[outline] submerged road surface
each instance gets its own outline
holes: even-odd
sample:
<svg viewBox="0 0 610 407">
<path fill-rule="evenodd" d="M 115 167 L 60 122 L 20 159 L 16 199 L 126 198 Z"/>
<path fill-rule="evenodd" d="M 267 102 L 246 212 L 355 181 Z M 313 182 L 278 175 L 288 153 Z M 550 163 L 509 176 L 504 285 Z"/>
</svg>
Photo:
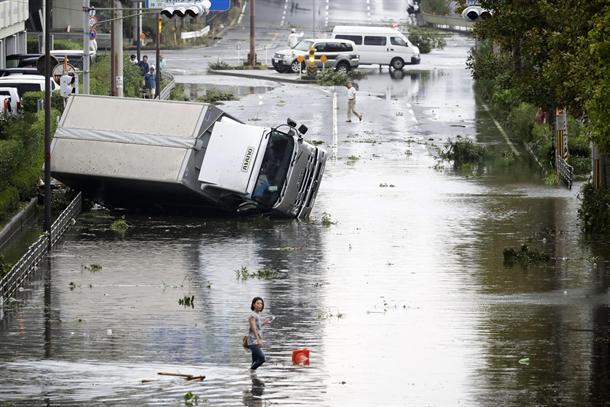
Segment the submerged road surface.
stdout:
<svg viewBox="0 0 610 407">
<path fill-rule="evenodd" d="M 198 397 L 199 405 L 227 406 L 246 405 L 368 406 L 607 405 L 610 401 L 609 305 L 608 243 L 588 240 L 580 233 L 576 216 L 578 184 L 572 191 L 543 185 L 535 168 L 513 157 L 509 147 L 475 97 L 464 63 L 472 41 L 454 36 L 444 51 L 433 51 L 418 72 L 394 73 L 372 71 L 361 81 L 357 105 L 364 115 L 364 122 L 345 123 L 346 89 L 278 86 L 249 94 L 222 107 L 248 123 L 273 125 L 289 116 L 310 126 L 308 138 L 322 142 L 332 153 L 310 222 L 264 219 L 209 219 L 126 216 L 130 228 L 122 238 L 108 229 L 116 216 L 100 210 L 84 214 L 0 321 L 0 401 L 17 406 L 182 405 L 187 392 Z M 436 150 L 449 138 L 470 137 L 486 144 L 499 156 L 480 171 L 457 172 L 436 160 Z M 240 348 L 253 296 L 265 298 L 264 314 L 277 317 L 264 332 L 267 361 L 254 377 L 248 370 L 251 355 Z M 550 254 L 550 261 L 539 264 L 504 266 L 502 249 L 524 244 Z M 304 347 L 312 351 L 310 367 L 292 367 L 291 352 Z M 159 376 L 158 371 L 207 376 L 203 382 L 188 382 L 179 377 Z M 180 303 L 194 297 L 192 306 Z"/>
</svg>

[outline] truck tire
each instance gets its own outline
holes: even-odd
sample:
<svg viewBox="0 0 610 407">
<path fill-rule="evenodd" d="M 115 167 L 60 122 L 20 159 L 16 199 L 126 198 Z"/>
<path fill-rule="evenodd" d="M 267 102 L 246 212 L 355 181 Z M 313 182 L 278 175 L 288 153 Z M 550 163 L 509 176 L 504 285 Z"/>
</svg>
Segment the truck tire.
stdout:
<svg viewBox="0 0 610 407">
<path fill-rule="evenodd" d="M 391 63 L 390 64 L 391 68 L 395 69 L 396 70 L 402 70 L 404 66 L 405 65 L 403 60 L 402 59 L 397 57 L 397 58 L 392 59 Z"/>
<path fill-rule="evenodd" d="M 335 69 L 339 72 L 343 72 L 345 73 L 349 72 L 351 67 L 350 67 L 349 63 L 343 61 L 338 63 Z"/>
</svg>

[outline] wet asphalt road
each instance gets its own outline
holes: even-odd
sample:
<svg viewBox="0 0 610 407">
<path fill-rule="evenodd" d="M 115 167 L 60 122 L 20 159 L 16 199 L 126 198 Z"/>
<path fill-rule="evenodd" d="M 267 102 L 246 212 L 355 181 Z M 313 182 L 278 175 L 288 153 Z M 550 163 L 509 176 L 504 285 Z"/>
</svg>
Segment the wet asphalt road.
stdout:
<svg viewBox="0 0 610 407">
<path fill-rule="evenodd" d="M 435 160 L 435 150 L 449 138 L 473 137 L 500 154 L 510 149 L 475 96 L 464 64 L 471 42 L 468 38 L 452 37 L 446 49 L 427 55 L 418 71 L 392 76 L 374 69 L 361 82 L 357 107 L 365 114 L 363 123 L 345 123 L 345 89 L 335 88 L 338 111 L 333 110 L 333 89 L 236 80 L 224 84 L 240 91 L 240 100 L 224 104 L 224 109 L 251 124 L 274 125 L 289 116 L 309 126 L 308 139 L 321 141 L 332 153 L 310 222 L 257 219 L 205 219 L 126 216 L 131 228 L 123 239 L 107 229 L 116 216 L 98 210 L 82 216 L 0 324 L 0 400 L 20 405 L 179 405 L 186 391 L 200 397 L 200 405 L 419 406 L 607 405 L 610 401 L 608 242 L 586 238 L 580 233 L 576 216 L 578 184 L 571 190 L 544 186 L 536 169 L 525 160 L 510 161 L 500 158 L 487 164 L 482 173 L 457 172 Z M 250 357 L 240 347 L 252 296 L 265 297 L 265 313 L 278 317 L 264 333 L 268 361 L 253 378 L 247 370 Z M 553 260 L 541 265 L 504 267 L 501 250 L 525 243 L 547 251 Z M 267 267 L 277 270 L 275 278 L 239 280 L 235 271 L 245 266 L 251 272 Z M 205 382 L 195 383 L 156 375 L 160 370 L 207 375 Z M 292 367 L 291 350 L 304 347 L 311 349 L 311 367 Z M 180 306 L 178 299 L 195 295 L 194 308 Z M 93 263 L 103 267 L 94 273 L 85 268 Z M 322 224 L 323 216 L 330 217 L 332 224 Z M 331 129 L 337 123 L 336 140 Z"/>
</svg>

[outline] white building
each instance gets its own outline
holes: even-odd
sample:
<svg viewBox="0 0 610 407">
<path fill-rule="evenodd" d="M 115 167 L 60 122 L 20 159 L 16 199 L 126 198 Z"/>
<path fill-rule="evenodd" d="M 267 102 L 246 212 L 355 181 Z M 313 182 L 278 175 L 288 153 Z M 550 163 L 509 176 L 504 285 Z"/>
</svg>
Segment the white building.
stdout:
<svg viewBox="0 0 610 407">
<path fill-rule="evenodd" d="M 6 67 L 6 56 L 18 53 L 26 53 L 27 49 L 26 44 L 26 38 L 25 23 L 29 16 L 28 4 L 28 0 L 6 0 L 0 2 L 0 68 Z"/>
</svg>

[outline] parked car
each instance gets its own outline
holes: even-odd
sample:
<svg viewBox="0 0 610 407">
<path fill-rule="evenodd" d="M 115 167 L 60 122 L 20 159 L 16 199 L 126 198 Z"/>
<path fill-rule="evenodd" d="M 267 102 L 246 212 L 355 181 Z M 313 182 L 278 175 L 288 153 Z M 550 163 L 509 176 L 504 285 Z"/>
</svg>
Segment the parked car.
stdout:
<svg viewBox="0 0 610 407">
<path fill-rule="evenodd" d="M 12 75 L 10 76 L 0 77 L 0 87 L 9 87 L 16 88 L 20 99 L 27 92 L 35 91 L 33 92 L 44 91 L 45 87 L 45 77 L 41 75 Z M 59 85 L 55 81 L 51 79 L 51 90 L 54 91 L 59 89 Z"/>
<path fill-rule="evenodd" d="M 277 51 L 272 58 L 272 65 L 276 71 L 282 73 L 291 71 L 297 73 L 306 66 L 306 62 L 309 57 L 308 53 L 310 48 L 315 48 L 315 63 L 318 68 L 322 68 L 323 65 L 320 59 L 323 55 L 327 57 L 326 67 L 333 68 L 339 71 L 347 72 L 358 67 L 359 63 L 359 55 L 356 53 L 354 44 L 351 40 L 331 39 L 303 39 L 292 49 L 288 48 Z M 300 55 L 306 61 L 300 64 L 297 59 Z"/>
<path fill-rule="evenodd" d="M 13 87 L 0 87 L 0 97 L 3 98 L 3 102 L 2 111 L 5 112 L 7 111 L 7 108 L 4 104 L 8 102 L 10 106 L 9 107 L 9 111 L 13 113 L 17 113 L 17 112 L 21 111 L 21 99 L 18 93 L 17 88 Z"/>
<path fill-rule="evenodd" d="M 8 76 L 13 75 L 40 75 L 40 72 L 36 69 L 38 68 L 25 67 L 27 68 L 12 68 L 0 69 L 0 77 Z"/>
<path fill-rule="evenodd" d="M 403 68 L 405 64 L 420 64 L 420 53 L 419 48 L 413 45 L 401 32 L 396 29 L 388 27 L 348 26 L 336 26 L 333 31 L 331 36 L 336 39 L 352 40 L 355 44 L 355 49 L 360 56 L 360 64 L 371 64 L 388 65 L 394 69 L 399 70 Z"/>
<path fill-rule="evenodd" d="M 36 68 L 38 60 L 44 55 L 37 52 L 37 54 L 15 54 L 7 56 L 6 61 L 6 68 Z M 64 59 L 67 57 L 70 64 L 81 71 L 83 67 L 83 50 L 51 50 L 50 54 L 58 60 L 58 63 L 63 63 Z M 89 55 L 90 63 L 94 63 L 96 54 L 93 50 Z"/>
</svg>

